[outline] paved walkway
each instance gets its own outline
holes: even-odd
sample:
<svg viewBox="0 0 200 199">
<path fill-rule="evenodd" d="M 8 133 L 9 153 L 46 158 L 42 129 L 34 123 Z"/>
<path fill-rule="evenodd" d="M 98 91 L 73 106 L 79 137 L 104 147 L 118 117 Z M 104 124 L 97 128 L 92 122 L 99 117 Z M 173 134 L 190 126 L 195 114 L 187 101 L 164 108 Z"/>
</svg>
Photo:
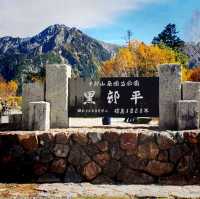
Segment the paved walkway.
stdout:
<svg viewBox="0 0 200 199">
<path fill-rule="evenodd" d="M 118 127 L 119 128 L 132 128 L 132 127 L 136 128 L 145 127 L 145 128 L 153 126 L 154 127 L 158 127 L 158 121 L 155 117 L 149 124 L 135 124 L 124 122 L 124 118 L 111 118 L 111 125 L 105 126 L 102 125 L 102 118 L 69 118 L 69 123 L 70 127 L 74 128 L 75 127 L 95 127 L 114 128 Z"/>
<path fill-rule="evenodd" d="M 148 185 L 92 185 L 87 183 L 79 184 L 69 184 L 56 183 L 52 184 L 43 184 L 39 185 L 33 184 L 0 184 L 0 198 L 21 198 L 19 199 L 28 198 L 51 198 L 80 199 L 84 198 L 91 199 L 93 198 L 98 199 L 118 199 L 149 198 L 189 198 L 200 199 L 200 186 L 170 186 Z"/>
</svg>

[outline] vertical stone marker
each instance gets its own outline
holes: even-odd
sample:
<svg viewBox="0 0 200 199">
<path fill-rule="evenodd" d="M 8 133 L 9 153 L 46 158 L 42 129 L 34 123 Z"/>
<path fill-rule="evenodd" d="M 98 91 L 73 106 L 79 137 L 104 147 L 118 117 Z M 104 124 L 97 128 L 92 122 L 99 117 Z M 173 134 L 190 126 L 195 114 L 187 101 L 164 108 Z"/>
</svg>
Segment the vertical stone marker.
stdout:
<svg viewBox="0 0 200 199">
<path fill-rule="evenodd" d="M 29 130 L 35 130 L 44 131 L 50 129 L 50 104 L 48 102 L 40 101 L 38 102 L 30 102 L 29 105 Z"/>
<path fill-rule="evenodd" d="M 181 66 L 176 64 L 165 64 L 159 66 L 159 111 L 160 123 L 159 125 L 161 130 L 167 130 L 165 129 L 174 130 L 177 128 L 176 121 L 176 105 L 177 101 L 181 100 Z"/>
<path fill-rule="evenodd" d="M 47 65 L 46 68 L 46 101 L 50 103 L 51 107 L 50 120 L 50 124 L 51 128 L 67 128 L 69 127 L 68 108 L 68 80 L 71 76 L 71 68 L 69 65 L 63 64 L 53 64 L 51 65 Z"/>
<path fill-rule="evenodd" d="M 198 104 L 199 113 L 200 115 L 200 82 L 196 82 L 186 81 L 187 82 L 183 82 L 182 84 L 183 100 L 197 100 Z M 200 120 L 200 117 L 199 118 Z"/>
<path fill-rule="evenodd" d="M 177 106 L 176 111 L 177 120 L 178 130 L 185 130 L 198 129 L 199 127 L 199 104 L 197 100 L 181 100 L 177 102 Z"/>
<path fill-rule="evenodd" d="M 23 85 L 22 92 L 22 110 L 23 114 L 22 119 L 23 123 L 22 125 L 23 129 L 28 129 L 29 113 L 29 103 L 32 102 L 40 101 L 44 101 L 44 83 L 40 82 L 36 82 L 32 83 L 27 83 Z"/>
</svg>

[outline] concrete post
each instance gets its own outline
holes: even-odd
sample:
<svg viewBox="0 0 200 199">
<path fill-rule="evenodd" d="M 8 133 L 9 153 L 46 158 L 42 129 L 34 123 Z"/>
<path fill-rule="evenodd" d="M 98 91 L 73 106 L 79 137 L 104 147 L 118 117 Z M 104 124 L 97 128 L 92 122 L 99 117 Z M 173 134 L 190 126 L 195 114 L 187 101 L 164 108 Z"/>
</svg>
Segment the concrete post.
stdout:
<svg viewBox="0 0 200 199">
<path fill-rule="evenodd" d="M 69 127 L 68 108 L 68 80 L 71 76 L 71 68 L 69 65 L 63 64 L 54 64 L 50 65 L 46 65 L 46 101 L 50 103 L 51 105 L 50 124 L 51 128 L 67 128 Z"/>
<path fill-rule="evenodd" d="M 47 102 L 42 101 L 38 102 L 30 102 L 29 105 L 29 130 L 37 130 L 42 131 L 49 130 L 50 128 L 50 104 Z"/>
<path fill-rule="evenodd" d="M 44 101 L 44 83 L 40 82 L 35 82 L 33 83 L 28 83 L 23 85 L 22 92 L 22 114 L 23 112 L 22 121 L 22 128 L 27 130 L 28 129 L 29 111 L 29 104 L 30 102 L 39 101 Z"/>
<path fill-rule="evenodd" d="M 177 118 L 177 122 L 178 130 L 187 130 L 198 129 L 199 127 L 199 105 L 198 101 L 194 100 L 181 100 L 177 102 L 176 114 Z"/>
<path fill-rule="evenodd" d="M 183 96 L 183 100 L 196 100 L 198 101 L 199 113 L 200 115 L 200 82 L 193 82 L 187 81 L 183 83 L 182 84 L 182 90 Z M 200 116 L 199 117 L 200 119 Z"/>
<path fill-rule="evenodd" d="M 160 123 L 159 125 L 161 130 L 165 130 L 169 129 L 170 130 L 175 130 L 176 128 L 176 104 L 178 100 L 181 100 L 181 67 L 180 65 L 172 64 L 167 64 L 163 65 L 160 65 L 159 68 L 159 111 Z"/>
</svg>

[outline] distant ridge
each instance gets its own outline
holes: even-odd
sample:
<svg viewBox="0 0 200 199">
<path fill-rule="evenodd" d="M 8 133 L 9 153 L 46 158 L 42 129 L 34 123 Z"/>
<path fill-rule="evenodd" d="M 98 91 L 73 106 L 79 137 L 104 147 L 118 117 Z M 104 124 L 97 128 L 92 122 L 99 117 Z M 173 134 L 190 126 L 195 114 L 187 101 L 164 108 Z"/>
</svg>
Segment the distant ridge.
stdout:
<svg viewBox="0 0 200 199">
<path fill-rule="evenodd" d="M 195 67 L 200 66 L 200 42 L 196 43 L 186 43 L 182 50 L 183 50 L 184 53 L 188 55 L 190 59 L 189 63 L 189 67 L 191 68 Z"/>
</svg>

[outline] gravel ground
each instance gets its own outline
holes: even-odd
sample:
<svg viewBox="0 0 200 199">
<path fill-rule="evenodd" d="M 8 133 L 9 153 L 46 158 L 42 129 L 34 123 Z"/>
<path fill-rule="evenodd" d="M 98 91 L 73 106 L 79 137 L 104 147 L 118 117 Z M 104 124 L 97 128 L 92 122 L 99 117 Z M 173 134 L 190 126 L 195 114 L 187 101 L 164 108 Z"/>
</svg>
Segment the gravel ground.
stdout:
<svg viewBox="0 0 200 199">
<path fill-rule="evenodd" d="M 0 184 L 0 198 L 17 198 L 21 199 L 26 198 L 50 198 L 81 199 L 118 199 L 149 198 L 177 198 L 175 199 L 182 198 L 190 198 L 195 199 L 200 198 L 200 186 L 170 186 L 148 185 L 92 185 L 88 183 L 76 184 L 53 183 L 55 184 Z"/>
</svg>

